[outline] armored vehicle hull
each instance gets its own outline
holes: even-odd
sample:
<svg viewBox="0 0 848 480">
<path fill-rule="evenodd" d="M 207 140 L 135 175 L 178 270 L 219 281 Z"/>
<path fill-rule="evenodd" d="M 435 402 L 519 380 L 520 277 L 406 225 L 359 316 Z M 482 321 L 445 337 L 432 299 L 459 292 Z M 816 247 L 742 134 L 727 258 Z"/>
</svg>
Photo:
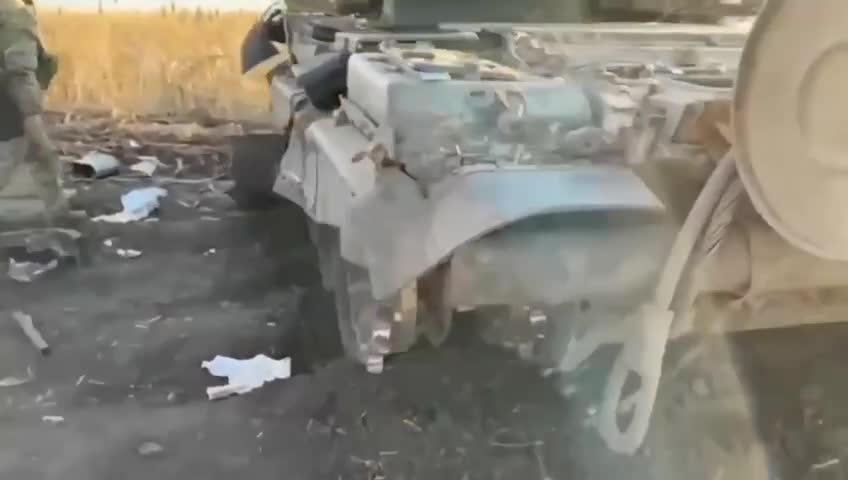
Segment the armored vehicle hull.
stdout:
<svg viewBox="0 0 848 480">
<path fill-rule="evenodd" d="M 840 45 L 845 34 L 834 23 L 794 51 L 790 77 L 773 79 L 792 17 L 820 15 L 791 0 L 771 0 L 752 26 L 640 23 L 441 23 L 431 28 L 389 28 L 379 20 L 311 14 L 268 15 L 263 28 L 278 28 L 275 62 L 245 58 L 245 69 L 266 65 L 275 117 L 285 135 L 286 152 L 274 161 L 274 192 L 299 206 L 310 219 L 325 286 L 335 293 L 340 335 L 347 355 L 379 373 L 387 356 L 408 350 L 423 337 L 437 346 L 445 339 L 457 311 L 484 312 L 484 337 L 546 367 L 548 372 L 574 372 L 603 345 L 620 345 L 595 421 L 600 435 L 614 451 L 633 454 L 646 442 L 653 410 L 665 408 L 660 381 L 669 340 L 689 336 L 845 321 L 848 310 L 848 225 L 841 217 L 842 176 L 827 176 L 842 167 L 837 113 L 825 103 L 842 78 Z M 759 478 L 769 467 L 757 459 L 758 473 L 737 478 Z M 720 368 L 722 378 L 738 386 L 736 375 Z M 630 412 L 630 421 L 621 426 L 621 411 Z M 639 387 L 626 386 L 635 374 Z"/>
</svg>

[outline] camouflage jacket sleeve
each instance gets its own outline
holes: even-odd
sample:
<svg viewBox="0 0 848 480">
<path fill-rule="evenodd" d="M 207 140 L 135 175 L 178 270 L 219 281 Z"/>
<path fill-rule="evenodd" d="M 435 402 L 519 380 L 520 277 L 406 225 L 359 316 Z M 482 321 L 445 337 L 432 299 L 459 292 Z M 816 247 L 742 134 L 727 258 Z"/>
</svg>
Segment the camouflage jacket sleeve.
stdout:
<svg viewBox="0 0 848 480">
<path fill-rule="evenodd" d="M 36 75 L 38 64 L 38 44 L 35 38 L 23 35 L 7 46 L 3 53 L 3 75 L 6 81 L 4 82 L 10 96 L 18 107 L 24 118 L 41 113 L 42 109 L 42 90 Z"/>
<path fill-rule="evenodd" d="M 34 18 L 26 11 L 19 11 L 5 16 L 0 31 L 0 72 L 2 72 L 3 84 L 8 90 L 9 95 L 25 118 L 40 113 L 42 109 L 42 93 L 36 73 L 39 65 L 39 42 Z"/>
</svg>

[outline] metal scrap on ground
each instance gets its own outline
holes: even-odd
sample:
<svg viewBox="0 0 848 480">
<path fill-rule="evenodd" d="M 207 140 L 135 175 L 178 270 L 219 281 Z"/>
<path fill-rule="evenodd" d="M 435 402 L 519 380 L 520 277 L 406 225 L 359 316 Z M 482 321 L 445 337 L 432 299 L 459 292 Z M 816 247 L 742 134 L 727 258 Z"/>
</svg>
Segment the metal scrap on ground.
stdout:
<svg viewBox="0 0 848 480">
<path fill-rule="evenodd" d="M 118 173 L 120 166 L 119 160 L 113 155 L 96 151 L 93 151 L 72 162 L 72 171 L 75 175 L 88 178 L 103 178 Z"/>
<path fill-rule="evenodd" d="M 112 155 L 128 166 L 155 157 L 158 161 L 157 170 L 167 169 L 173 176 L 183 172 L 209 176 L 226 170 L 231 156 L 227 137 L 253 131 L 265 131 L 274 128 L 263 122 L 235 121 L 210 118 L 194 118 L 190 115 L 176 116 L 122 116 L 104 112 L 85 112 L 77 114 L 79 118 L 55 118 L 51 126 L 51 135 L 63 155 L 70 157 L 81 157 L 94 150 Z"/>
<path fill-rule="evenodd" d="M 54 259 L 45 264 L 27 261 L 19 262 L 12 258 L 9 259 L 8 276 L 12 279 L 21 283 L 30 283 L 35 279 L 45 273 L 53 270 L 58 267 L 58 261 Z"/>
</svg>

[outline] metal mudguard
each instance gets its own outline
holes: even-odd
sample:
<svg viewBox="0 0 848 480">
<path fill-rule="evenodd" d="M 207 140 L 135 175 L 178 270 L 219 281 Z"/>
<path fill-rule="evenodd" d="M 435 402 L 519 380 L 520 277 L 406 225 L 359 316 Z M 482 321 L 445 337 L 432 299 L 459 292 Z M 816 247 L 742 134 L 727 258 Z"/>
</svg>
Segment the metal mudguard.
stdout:
<svg viewBox="0 0 848 480">
<path fill-rule="evenodd" d="M 662 213 L 663 207 L 653 194 L 631 170 L 624 168 L 597 166 L 563 166 L 558 167 L 502 168 L 470 168 L 460 171 L 429 187 L 425 195 L 420 186 L 401 171 L 392 169 L 380 171 L 374 189 L 354 199 L 341 228 L 342 255 L 350 261 L 368 268 L 371 274 L 372 292 L 377 299 L 385 299 L 445 259 L 460 246 L 520 220 L 540 215 L 559 213 L 625 211 Z"/>
<path fill-rule="evenodd" d="M 289 59 L 288 49 L 284 45 L 285 38 L 276 38 L 280 35 L 272 32 L 271 28 L 265 21 L 259 21 L 250 29 L 242 42 L 241 49 L 241 73 L 245 75 L 266 75 L 276 67 Z"/>
</svg>

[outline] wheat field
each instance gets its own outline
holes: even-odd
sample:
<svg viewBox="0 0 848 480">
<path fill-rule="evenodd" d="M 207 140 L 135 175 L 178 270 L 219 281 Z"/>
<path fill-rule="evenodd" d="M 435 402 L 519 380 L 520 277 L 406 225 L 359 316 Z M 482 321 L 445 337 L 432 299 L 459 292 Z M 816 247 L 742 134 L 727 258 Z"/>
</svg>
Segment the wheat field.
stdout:
<svg viewBox="0 0 848 480">
<path fill-rule="evenodd" d="M 253 117 L 267 110 L 267 87 L 261 79 L 246 79 L 240 75 L 239 51 L 242 39 L 257 17 L 256 13 L 222 13 L 197 11 L 137 13 L 114 13 L 43 11 L 39 14 L 40 30 L 47 48 L 59 57 L 60 70 L 48 93 L 48 107 L 60 110 L 84 109 L 107 110 L 117 113 L 180 113 L 196 109 L 205 110 L 215 115 L 231 118 Z"/>
</svg>

